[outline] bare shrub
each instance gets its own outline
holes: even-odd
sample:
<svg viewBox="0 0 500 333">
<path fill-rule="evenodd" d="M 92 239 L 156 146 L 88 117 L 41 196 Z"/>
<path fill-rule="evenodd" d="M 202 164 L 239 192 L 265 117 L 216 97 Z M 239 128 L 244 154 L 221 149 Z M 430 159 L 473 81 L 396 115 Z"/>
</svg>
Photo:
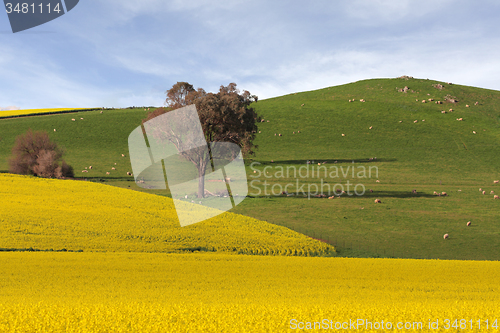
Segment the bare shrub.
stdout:
<svg viewBox="0 0 500 333">
<path fill-rule="evenodd" d="M 48 178 L 74 177 L 73 168 L 65 163 L 65 161 L 61 159 L 63 155 L 63 151 L 58 147 L 56 143 L 51 141 L 47 132 L 39 131 L 33 132 L 30 128 L 26 133 L 18 136 L 12 150 L 12 155 L 9 160 L 9 169 L 11 173 L 29 175 L 33 175 Z"/>
</svg>

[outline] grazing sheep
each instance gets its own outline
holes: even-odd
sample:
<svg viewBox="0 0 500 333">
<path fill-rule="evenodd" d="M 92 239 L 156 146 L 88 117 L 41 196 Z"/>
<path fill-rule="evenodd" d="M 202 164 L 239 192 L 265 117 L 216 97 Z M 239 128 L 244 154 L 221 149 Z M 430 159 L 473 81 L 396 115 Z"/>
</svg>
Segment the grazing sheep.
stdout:
<svg viewBox="0 0 500 333">
<path fill-rule="evenodd" d="M 470 226 L 471 225 L 471 221 L 468 221 L 467 224 L 467 226 Z"/>
<path fill-rule="evenodd" d="M 374 126 L 370 126 L 369 129 L 371 130 L 373 127 Z"/>
<path fill-rule="evenodd" d="M 330 196 L 330 197 L 327 198 L 329 199 L 334 199 L 335 197 L 334 196 Z"/>
<path fill-rule="evenodd" d="M 301 104 L 301 106 L 304 106 L 306 104 Z"/>
<path fill-rule="evenodd" d="M 477 101 L 473 104 L 475 105 L 478 105 L 479 103 Z"/>
<path fill-rule="evenodd" d="M 116 168 L 114 167 L 110 168 L 113 170 L 116 170 Z"/>
<path fill-rule="evenodd" d="M 490 194 L 494 194 L 494 193 L 493 189 L 490 193 Z"/>
<path fill-rule="evenodd" d="M 124 153 L 123 155 L 122 153 L 122 157 L 125 157 Z"/>
<path fill-rule="evenodd" d="M 399 123 L 402 123 L 402 121 L 399 121 Z"/>
<path fill-rule="evenodd" d="M 482 191 L 482 194 L 485 195 L 486 193 L 486 191 Z"/>
<path fill-rule="evenodd" d="M 498 184 L 500 181 L 498 180 L 494 180 L 493 184 L 494 182 L 494 184 Z"/>
<path fill-rule="evenodd" d="M 281 137 L 282 135 L 280 132 L 279 136 Z"/>
<path fill-rule="evenodd" d="M 274 160 L 271 160 L 271 163 L 274 163 Z"/>
<path fill-rule="evenodd" d="M 470 105 L 466 105 L 467 109 L 469 106 Z"/>
<path fill-rule="evenodd" d="M 434 195 L 438 195 L 438 194 L 435 190 L 433 194 Z"/>
<path fill-rule="evenodd" d="M 70 120 L 75 121 L 77 120 L 73 118 L 73 119 Z"/>
<path fill-rule="evenodd" d="M 371 189 L 369 189 L 370 193 L 373 193 L 373 190 Z"/>
<path fill-rule="evenodd" d="M 365 102 L 365 100 L 364 99 L 360 99 L 360 102 Z"/>
<path fill-rule="evenodd" d="M 350 98 L 349 101 L 350 102 L 352 102 Z"/>
<path fill-rule="evenodd" d="M 109 175 L 110 173 L 111 172 L 106 172 L 106 175 Z"/>
<path fill-rule="evenodd" d="M 445 192 L 441 192 L 441 196 L 447 196 L 447 193 Z"/>
<path fill-rule="evenodd" d="M 343 137 L 345 137 L 345 134 L 342 134 Z"/>
<path fill-rule="evenodd" d="M 480 192 L 483 191 L 481 187 L 479 190 Z"/>
<path fill-rule="evenodd" d="M 378 183 L 381 181 L 377 180 L 375 181 Z"/>
<path fill-rule="evenodd" d="M 422 100 L 422 103 L 426 103 L 426 100 Z"/>
<path fill-rule="evenodd" d="M 82 120 L 83 120 L 83 118 L 79 118 Z"/>
<path fill-rule="evenodd" d="M 463 118 L 457 118 L 457 121 L 463 121 Z"/>
<path fill-rule="evenodd" d="M 269 122 L 269 120 L 266 121 Z"/>
<path fill-rule="evenodd" d="M 425 122 L 425 119 L 423 119 L 422 122 Z"/>
<path fill-rule="evenodd" d="M 276 136 L 277 136 L 277 133 L 273 134 Z"/>
<path fill-rule="evenodd" d="M 54 132 L 56 132 L 56 129 L 54 129 Z"/>
<path fill-rule="evenodd" d="M 476 134 L 475 130 L 474 132 L 473 130 L 473 134 Z"/>
<path fill-rule="evenodd" d="M 498 195 L 494 195 L 494 199 L 499 199 L 499 196 Z"/>
<path fill-rule="evenodd" d="M 427 99 L 430 101 L 434 101 L 434 99 L 432 98 Z"/>
<path fill-rule="evenodd" d="M 88 172 L 88 170 L 82 170 L 82 172 Z"/>
<path fill-rule="evenodd" d="M 318 161 L 318 165 L 321 165 L 320 161 L 319 163 Z"/>
<path fill-rule="evenodd" d="M 104 111 L 100 111 L 101 115 L 103 112 Z"/>
<path fill-rule="evenodd" d="M 130 176 L 133 174 L 131 172 L 127 172 L 127 175 Z"/>
<path fill-rule="evenodd" d="M 381 203 L 381 200 L 379 199 L 375 199 L 375 201 L 373 202 L 377 203 Z"/>
<path fill-rule="evenodd" d="M 444 114 L 447 112 L 444 110 L 442 110 L 441 113 Z"/>
<path fill-rule="evenodd" d="M 89 169 L 92 169 L 92 166 L 89 166 Z"/>
<path fill-rule="evenodd" d="M 295 134 L 295 132 L 292 133 Z"/>
<path fill-rule="evenodd" d="M 412 192 L 412 194 L 417 194 L 417 190 L 415 189 L 413 189 Z"/>
<path fill-rule="evenodd" d="M 443 238 L 445 239 L 445 240 L 449 238 L 449 235 L 448 234 L 444 234 Z"/>
<path fill-rule="evenodd" d="M 297 132 L 300 133 L 300 131 Z"/>
<path fill-rule="evenodd" d="M 418 102 L 418 99 L 415 100 Z"/>
<path fill-rule="evenodd" d="M 419 120 L 414 120 L 414 123 L 417 123 L 418 121 Z"/>
</svg>

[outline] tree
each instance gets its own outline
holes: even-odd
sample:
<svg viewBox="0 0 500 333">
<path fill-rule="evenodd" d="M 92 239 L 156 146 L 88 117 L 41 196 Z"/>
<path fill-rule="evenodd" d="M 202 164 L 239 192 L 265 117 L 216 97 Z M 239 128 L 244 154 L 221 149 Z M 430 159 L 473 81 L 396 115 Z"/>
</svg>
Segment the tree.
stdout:
<svg viewBox="0 0 500 333">
<path fill-rule="evenodd" d="M 18 136 L 12 150 L 12 155 L 9 160 L 10 173 L 39 176 L 46 178 L 54 178 L 73 177 L 74 173 L 73 168 L 67 164 L 63 159 L 62 161 L 63 151 L 58 147 L 56 143 L 51 141 L 47 132 L 39 131 L 33 132 L 30 128 L 26 133 Z"/>
<path fill-rule="evenodd" d="M 150 113 L 143 122 L 144 123 L 160 115 L 187 105 L 194 104 L 197 110 L 206 143 L 217 142 L 230 142 L 238 145 L 244 155 L 252 155 L 257 147 L 253 143 L 257 129 L 256 121 L 260 119 L 250 104 L 258 100 L 257 96 L 251 95 L 247 90 L 240 94 L 235 83 L 230 83 L 227 87 L 221 86 L 218 93 L 207 93 L 201 88 L 195 89 L 188 82 L 179 82 L 166 92 L 167 96 L 166 102 L 167 108 L 159 108 Z M 175 145 L 180 156 L 196 165 L 198 172 L 198 198 L 204 197 L 204 177 L 207 167 L 213 158 L 222 158 L 230 156 L 234 159 L 237 152 L 219 144 L 216 149 L 210 146 L 186 151 L 183 147 L 192 146 L 189 136 L 181 139 L 176 133 L 187 133 L 189 129 L 179 128 L 180 125 L 193 123 L 187 119 L 179 119 L 177 129 L 173 129 L 171 124 L 162 124 L 156 128 L 156 137 L 166 139 Z"/>
</svg>

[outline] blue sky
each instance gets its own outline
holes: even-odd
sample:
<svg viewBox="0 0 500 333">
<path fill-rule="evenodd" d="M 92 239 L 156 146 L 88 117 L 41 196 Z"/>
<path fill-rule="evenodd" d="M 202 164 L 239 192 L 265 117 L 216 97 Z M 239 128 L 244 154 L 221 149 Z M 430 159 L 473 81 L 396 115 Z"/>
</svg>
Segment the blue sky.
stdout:
<svg viewBox="0 0 500 333">
<path fill-rule="evenodd" d="M 432 1 L 426 0 L 273 1 L 131 0 L 83 0 L 72 10 L 54 21 L 13 35 L 6 12 L 0 15 L 0 108 L 17 107 L 22 108 L 159 106 L 163 104 L 166 90 L 178 81 L 185 81 L 209 91 L 217 91 L 219 86 L 233 82 L 263 99 L 295 92 L 317 89 L 372 78 L 390 78 L 405 75 L 500 90 L 500 3 L 496 0 L 467 1 L 449 0 Z"/>
</svg>

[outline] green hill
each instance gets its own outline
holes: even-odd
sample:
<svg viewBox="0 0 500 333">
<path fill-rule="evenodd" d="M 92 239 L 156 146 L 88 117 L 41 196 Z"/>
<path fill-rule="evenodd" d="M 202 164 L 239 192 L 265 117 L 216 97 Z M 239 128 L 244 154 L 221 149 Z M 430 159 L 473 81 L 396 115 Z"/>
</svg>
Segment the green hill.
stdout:
<svg viewBox="0 0 500 333">
<path fill-rule="evenodd" d="M 255 143 L 260 146 L 255 157 L 246 161 L 250 185 L 248 198 L 232 211 L 284 226 L 337 245 L 342 256 L 390 256 L 420 258 L 500 259 L 499 199 L 494 201 L 492 191 L 500 195 L 500 185 L 492 182 L 500 178 L 500 92 L 430 80 L 412 79 L 372 79 L 309 92 L 297 93 L 260 101 L 253 105 L 265 121 L 260 124 Z M 98 111 L 0 120 L 0 170 L 7 170 L 6 160 L 16 136 L 29 128 L 47 130 L 54 139 L 66 149 L 66 160 L 75 167 L 76 175 L 81 177 L 83 168 L 92 164 L 92 171 L 84 174 L 87 178 L 130 189 L 139 189 L 126 172 L 131 171 L 127 151 L 127 135 L 139 125 L 146 113 L 143 109 Z M 315 186 L 321 186 L 321 179 L 332 187 L 337 184 L 346 185 L 347 181 L 366 191 L 363 196 L 343 196 L 332 200 L 314 197 Z M 294 176 L 293 171 L 308 167 L 323 168 L 320 175 Z M 264 191 L 279 193 L 288 185 L 287 192 L 299 191 L 298 195 L 265 195 Z M 373 170 L 372 177 L 359 177 L 358 172 L 364 168 Z M 331 177 L 332 167 L 337 167 L 339 177 Z M 434 192 L 446 192 L 448 196 L 433 196 Z M 151 193 L 169 195 L 165 190 Z M 444 233 L 451 235 L 448 240 L 443 239 Z M 408 92 L 398 92 L 407 85 Z M 383 203 L 375 204 L 374 199 L 380 199 Z M 353 178 L 351 171 L 354 166 L 356 173 Z M 478 188 L 487 191 L 483 196 Z"/>
</svg>

